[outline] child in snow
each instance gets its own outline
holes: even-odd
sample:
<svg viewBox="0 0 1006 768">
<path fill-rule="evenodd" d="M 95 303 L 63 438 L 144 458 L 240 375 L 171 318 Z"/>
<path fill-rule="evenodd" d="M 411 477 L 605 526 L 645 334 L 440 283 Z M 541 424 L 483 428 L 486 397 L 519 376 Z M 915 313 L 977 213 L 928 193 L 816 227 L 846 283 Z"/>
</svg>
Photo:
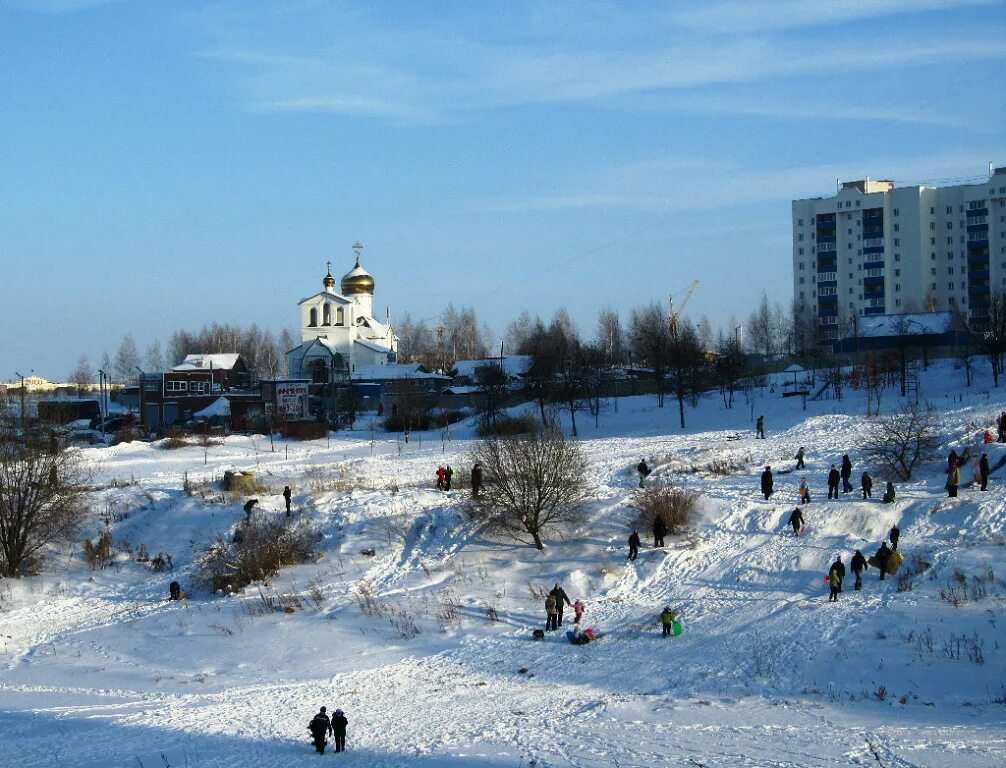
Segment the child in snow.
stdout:
<svg viewBox="0 0 1006 768">
<path fill-rule="evenodd" d="M 672 634 L 673 625 L 676 615 L 669 605 L 661 612 L 662 634 L 662 638 Z"/>
<path fill-rule="evenodd" d="M 806 477 L 803 477 L 800 484 L 799 490 L 800 504 L 806 504 L 810 503 L 809 485 Z"/>
<path fill-rule="evenodd" d="M 584 611 L 585 605 L 579 598 L 573 603 L 574 615 L 574 624 L 579 625 Z"/>
</svg>

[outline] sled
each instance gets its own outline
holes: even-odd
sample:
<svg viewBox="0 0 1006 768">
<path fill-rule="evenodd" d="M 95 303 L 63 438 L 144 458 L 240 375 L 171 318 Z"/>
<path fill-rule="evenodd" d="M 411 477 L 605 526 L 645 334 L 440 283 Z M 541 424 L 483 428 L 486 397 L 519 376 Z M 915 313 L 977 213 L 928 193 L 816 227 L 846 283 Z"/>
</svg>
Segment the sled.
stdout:
<svg viewBox="0 0 1006 768">
<path fill-rule="evenodd" d="M 672 635 L 676 637 L 681 635 L 683 631 L 683 627 L 679 621 L 674 621 L 672 624 Z"/>
<path fill-rule="evenodd" d="M 810 531 L 809 526 L 805 525 L 803 526 L 802 526 L 798 534 L 800 536 L 804 535 Z"/>
<path fill-rule="evenodd" d="M 871 567 L 875 568 L 879 568 L 879 562 L 875 555 L 870 555 L 867 559 L 867 564 Z"/>
<path fill-rule="evenodd" d="M 543 640 L 545 636 L 544 630 L 538 629 L 533 630 L 533 638 L 536 640 Z"/>
<path fill-rule="evenodd" d="M 887 568 L 887 573 L 891 575 L 896 575 L 904 561 L 904 555 L 898 551 L 894 551 L 888 559 Z"/>
</svg>

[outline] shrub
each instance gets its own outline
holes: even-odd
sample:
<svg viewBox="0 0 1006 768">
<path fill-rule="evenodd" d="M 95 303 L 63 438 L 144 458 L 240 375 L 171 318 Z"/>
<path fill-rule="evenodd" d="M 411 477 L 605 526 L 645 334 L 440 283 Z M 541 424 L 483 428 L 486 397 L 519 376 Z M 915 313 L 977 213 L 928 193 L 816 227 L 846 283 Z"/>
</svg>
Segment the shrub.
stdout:
<svg viewBox="0 0 1006 768">
<path fill-rule="evenodd" d="M 196 580 L 213 591 L 235 592 L 253 582 L 267 579 L 284 567 L 314 560 L 318 556 L 317 543 L 320 537 L 316 530 L 302 522 L 288 525 L 283 522 L 254 518 L 250 524 L 243 524 L 232 542 L 221 537 L 196 553 L 195 564 Z"/>
<path fill-rule="evenodd" d="M 158 447 L 165 450 L 174 450 L 188 447 L 192 444 L 182 436 L 171 436 L 159 441 Z"/>
<path fill-rule="evenodd" d="M 535 431 L 538 426 L 537 420 L 529 414 L 515 416 L 499 416 L 488 424 L 484 423 L 479 425 L 477 433 L 480 437 L 497 436 L 513 436 L 527 434 Z"/>
<path fill-rule="evenodd" d="M 938 447 L 939 420 L 935 411 L 930 405 L 923 407 L 911 401 L 901 411 L 875 420 L 865 440 L 865 447 L 869 459 L 882 466 L 885 471 L 892 473 L 902 480 L 909 480 L 917 466 L 934 456 Z"/>
<path fill-rule="evenodd" d="M 679 487 L 664 485 L 655 485 L 637 491 L 633 496 L 632 504 L 639 513 L 634 521 L 634 526 L 645 531 L 651 529 L 658 518 L 662 520 L 669 534 L 676 534 L 686 525 L 698 501 L 699 494 Z"/>
</svg>

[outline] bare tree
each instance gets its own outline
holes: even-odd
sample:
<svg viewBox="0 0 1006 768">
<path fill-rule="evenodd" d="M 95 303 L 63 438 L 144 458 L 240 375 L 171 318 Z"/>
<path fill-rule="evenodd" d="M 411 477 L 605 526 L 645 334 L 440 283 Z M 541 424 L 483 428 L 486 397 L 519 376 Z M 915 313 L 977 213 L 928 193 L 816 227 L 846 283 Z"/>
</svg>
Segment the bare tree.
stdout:
<svg viewBox="0 0 1006 768">
<path fill-rule="evenodd" d="M 695 329 L 689 323 L 679 322 L 672 325 L 669 331 L 668 371 L 671 388 L 675 395 L 679 406 L 680 428 L 685 429 L 685 400 L 691 395 L 697 395 L 701 390 L 699 374 L 704 364 L 704 354 Z"/>
<path fill-rule="evenodd" d="M 136 343 L 131 335 L 124 336 L 116 353 L 113 364 L 114 368 L 114 374 L 120 383 L 127 383 L 136 378 L 140 359 Z"/>
<path fill-rule="evenodd" d="M 144 358 L 144 366 L 147 371 L 158 372 L 165 370 L 165 365 L 164 356 L 162 352 L 160 342 L 155 339 L 147 348 Z"/>
<path fill-rule="evenodd" d="M 483 429 L 488 434 L 494 429 L 498 417 L 506 399 L 507 391 L 507 378 L 497 362 L 487 361 L 486 365 L 475 367 L 475 382 L 480 396 L 479 403 Z"/>
<path fill-rule="evenodd" d="M 483 466 L 485 485 L 481 502 L 477 508 L 490 526 L 524 543 L 531 543 L 540 550 L 544 548 L 543 537 L 551 530 L 583 522 L 583 504 L 588 494 L 586 486 L 586 464 L 578 443 L 565 437 L 558 429 L 543 427 L 526 436 L 488 437 L 478 443 L 472 453 L 471 463 L 479 462 Z"/>
<path fill-rule="evenodd" d="M 720 389 L 725 407 L 732 408 L 734 401 L 734 394 L 740 387 L 741 380 L 747 375 L 747 357 L 742 345 L 736 333 L 726 335 L 721 332 L 717 341 L 716 351 L 717 355 L 714 370 L 715 379 Z"/>
<path fill-rule="evenodd" d="M 82 490 L 89 474 L 77 449 L 68 449 L 54 440 L 32 437 L 10 428 L 0 432 L 0 576 L 17 577 L 36 571 L 47 548 L 70 539 L 77 531 L 87 515 Z"/>
<path fill-rule="evenodd" d="M 633 310 L 631 320 L 631 329 L 630 333 L 636 353 L 642 358 L 642 362 L 651 369 L 656 389 L 658 407 L 663 407 L 665 396 L 665 380 L 671 349 L 671 340 L 668 319 L 665 310 L 658 304 L 651 305 Z"/>
<path fill-rule="evenodd" d="M 621 364 L 625 359 L 625 335 L 618 312 L 609 306 L 599 311 L 597 330 L 596 345 L 603 353 L 603 358 L 608 367 Z"/>
<path fill-rule="evenodd" d="M 774 317 L 767 296 L 763 293 L 759 307 L 750 315 L 747 326 L 747 335 L 751 350 L 767 357 L 773 353 L 776 339 Z"/>
<path fill-rule="evenodd" d="M 540 318 L 532 318 L 527 309 L 521 311 L 517 318 L 509 323 L 504 333 L 504 344 L 509 354 L 528 354 L 530 350 L 530 344 L 537 324 L 541 324 Z"/>
<path fill-rule="evenodd" d="M 82 355 L 78 360 L 76 367 L 70 374 L 69 381 L 77 387 L 78 396 L 82 396 L 86 389 L 94 384 L 95 376 L 88 359 L 87 355 Z"/>
<path fill-rule="evenodd" d="M 986 326 L 982 336 L 982 348 L 989 360 L 992 371 L 995 386 L 999 386 L 999 380 L 1003 370 L 1003 356 L 1006 351 L 1006 294 L 1000 292 L 993 295 L 990 299 Z"/>
<path fill-rule="evenodd" d="M 902 480 L 909 480 L 915 470 L 921 463 L 934 457 L 939 445 L 939 421 L 935 409 L 929 404 L 922 405 L 910 400 L 900 411 L 874 420 L 865 442 L 867 456 Z"/>
</svg>

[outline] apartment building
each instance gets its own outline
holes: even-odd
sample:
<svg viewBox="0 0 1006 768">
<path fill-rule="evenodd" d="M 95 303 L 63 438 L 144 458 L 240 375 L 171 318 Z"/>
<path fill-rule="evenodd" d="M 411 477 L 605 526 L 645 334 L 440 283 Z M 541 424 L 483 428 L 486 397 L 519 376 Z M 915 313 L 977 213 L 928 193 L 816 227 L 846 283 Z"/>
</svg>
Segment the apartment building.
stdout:
<svg viewBox="0 0 1006 768">
<path fill-rule="evenodd" d="M 920 186 L 896 187 L 892 181 L 868 179 L 841 183 L 835 196 L 792 201 L 794 300 L 806 308 L 818 319 L 824 339 L 837 340 L 844 325 L 855 315 L 897 314 L 912 311 L 958 311 L 978 330 L 986 320 L 991 295 L 1006 291 L 1006 167 L 993 169 L 985 182 L 940 187 Z"/>
</svg>

